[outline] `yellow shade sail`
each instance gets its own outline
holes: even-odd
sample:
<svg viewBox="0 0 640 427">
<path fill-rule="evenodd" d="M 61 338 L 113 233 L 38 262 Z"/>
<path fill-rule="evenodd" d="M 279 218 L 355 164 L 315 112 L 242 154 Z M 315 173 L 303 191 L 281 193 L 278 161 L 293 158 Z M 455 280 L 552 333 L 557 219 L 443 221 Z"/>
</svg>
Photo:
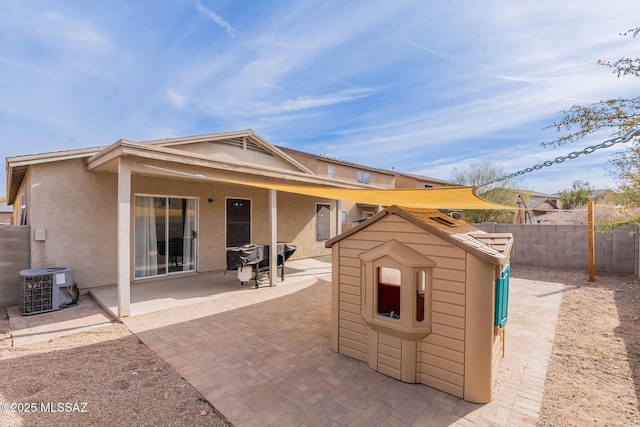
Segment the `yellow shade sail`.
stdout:
<svg viewBox="0 0 640 427">
<path fill-rule="evenodd" d="M 206 176 L 202 174 L 175 170 L 163 167 L 143 164 L 138 165 L 165 172 L 200 179 L 279 191 L 327 199 L 347 201 L 365 204 L 385 206 L 391 206 L 395 205 L 410 208 L 441 209 L 461 209 L 514 210 L 515 207 L 503 205 L 488 201 L 479 197 L 476 193 L 475 187 L 467 186 L 443 187 L 423 189 L 388 189 L 335 187 L 330 185 L 316 184 L 292 185 L 275 182 L 264 182 L 256 180 L 243 180 L 223 178 L 218 176 Z"/>
<path fill-rule="evenodd" d="M 366 204 L 388 206 L 395 205 L 414 208 L 451 209 L 470 209 L 513 210 L 513 207 L 498 204 L 482 199 L 477 195 L 474 187 L 446 187 L 423 189 L 352 189 L 315 185 L 308 185 L 302 186 L 219 179 L 225 182 L 297 194 L 322 198 L 347 201 Z"/>
</svg>

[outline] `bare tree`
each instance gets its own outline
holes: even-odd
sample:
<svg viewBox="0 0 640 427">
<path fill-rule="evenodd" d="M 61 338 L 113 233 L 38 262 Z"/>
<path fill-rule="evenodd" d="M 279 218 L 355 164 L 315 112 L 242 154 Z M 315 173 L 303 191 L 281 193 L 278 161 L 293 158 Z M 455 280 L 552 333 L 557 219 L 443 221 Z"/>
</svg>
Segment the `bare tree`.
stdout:
<svg viewBox="0 0 640 427">
<path fill-rule="evenodd" d="M 585 206 L 591 198 L 595 189 L 590 186 L 588 181 L 577 180 L 572 183 L 571 189 L 564 190 L 559 193 L 559 198 L 562 204 L 562 209 L 570 210 L 580 206 Z"/>
<path fill-rule="evenodd" d="M 501 204 L 515 207 L 517 199 L 518 192 L 515 188 L 515 180 L 506 180 L 500 181 L 499 187 L 497 182 L 492 184 L 484 184 L 506 175 L 503 169 L 495 165 L 487 160 L 474 162 L 464 168 L 455 167 L 452 172 L 450 180 L 461 185 L 476 187 L 477 194 L 484 199 Z M 513 212 L 504 210 L 464 210 L 464 219 L 468 222 L 478 223 L 485 222 L 511 222 L 513 219 Z"/>
</svg>

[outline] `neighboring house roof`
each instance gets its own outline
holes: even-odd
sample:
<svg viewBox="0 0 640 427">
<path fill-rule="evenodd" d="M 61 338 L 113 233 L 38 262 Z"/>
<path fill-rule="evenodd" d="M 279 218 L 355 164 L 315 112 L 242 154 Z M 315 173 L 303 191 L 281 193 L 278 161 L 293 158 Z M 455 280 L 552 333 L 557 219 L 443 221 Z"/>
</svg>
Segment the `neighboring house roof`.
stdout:
<svg viewBox="0 0 640 427">
<path fill-rule="evenodd" d="M 541 201 L 535 201 L 538 203 L 534 206 L 529 208 L 530 210 L 535 211 L 549 211 L 558 210 L 559 208 L 555 200 L 547 199 L 545 199 Z"/>
<path fill-rule="evenodd" d="M 435 178 L 429 176 L 396 171 L 394 169 L 392 172 L 393 174 L 409 177 L 415 179 L 419 181 L 424 181 L 432 183 L 435 183 L 448 186 L 460 186 L 461 184 L 453 182 Z"/>
<path fill-rule="evenodd" d="M 520 194 L 528 196 L 531 199 L 545 199 L 549 198 L 553 199 L 558 198 L 558 194 L 551 194 L 522 189 L 516 189 L 515 191 Z"/>
<path fill-rule="evenodd" d="M 387 170 L 364 165 L 351 162 L 337 158 L 328 157 L 324 155 L 318 155 L 297 150 L 287 147 L 278 146 L 279 149 L 286 151 L 313 158 L 315 158 L 331 163 L 339 164 L 367 171 L 371 171 L 389 175 L 394 175 L 394 172 Z"/>
<path fill-rule="evenodd" d="M 471 253 L 488 262 L 497 265 L 506 264 L 513 249 L 513 236 L 509 233 L 487 233 L 474 227 L 466 222 L 454 219 L 434 209 L 405 208 L 394 205 L 384 209 L 366 221 L 326 242 L 325 247 L 331 247 L 336 243 L 366 228 L 390 215 L 396 215 L 466 251 Z"/>
<path fill-rule="evenodd" d="M 397 176 L 397 175 L 409 177 L 416 180 L 450 186 L 460 185 L 459 184 L 423 175 L 414 174 L 396 171 L 395 169 L 391 170 L 382 168 L 376 168 L 348 161 L 338 158 L 334 158 L 323 155 L 318 155 L 305 152 L 286 147 L 279 146 L 278 148 L 305 156 L 319 159 L 331 163 L 339 164 L 366 171 L 371 171 L 392 176 Z"/>
</svg>

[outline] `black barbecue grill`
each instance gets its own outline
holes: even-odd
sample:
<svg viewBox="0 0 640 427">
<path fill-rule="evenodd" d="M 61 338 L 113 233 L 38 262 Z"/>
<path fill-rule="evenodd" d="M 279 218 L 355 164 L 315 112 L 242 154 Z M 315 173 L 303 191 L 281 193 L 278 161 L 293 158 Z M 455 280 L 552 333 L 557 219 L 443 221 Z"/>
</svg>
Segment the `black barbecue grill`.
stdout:
<svg viewBox="0 0 640 427">
<path fill-rule="evenodd" d="M 260 284 L 258 272 L 268 270 L 269 262 L 270 245 L 266 244 L 248 244 L 240 247 L 235 247 L 227 249 L 226 257 L 227 259 L 227 271 L 232 270 L 238 270 L 242 271 L 243 267 L 248 266 L 253 269 L 252 277 L 255 281 L 256 289 Z M 278 242 L 277 247 L 277 266 L 280 270 L 281 280 L 284 280 L 284 269 L 285 263 L 293 254 L 296 250 L 297 246 L 291 243 Z M 248 283 L 248 280 L 241 280 L 241 284 Z"/>
</svg>

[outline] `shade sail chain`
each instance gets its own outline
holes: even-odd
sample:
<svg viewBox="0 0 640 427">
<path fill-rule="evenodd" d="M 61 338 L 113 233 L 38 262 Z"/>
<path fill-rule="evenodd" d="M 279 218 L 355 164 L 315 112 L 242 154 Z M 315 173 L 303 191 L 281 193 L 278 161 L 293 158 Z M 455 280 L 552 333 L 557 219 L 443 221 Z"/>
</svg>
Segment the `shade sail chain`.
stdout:
<svg viewBox="0 0 640 427">
<path fill-rule="evenodd" d="M 477 187 L 481 187 L 499 182 L 519 176 L 528 173 L 539 170 L 543 168 L 562 163 L 568 159 L 572 160 L 583 154 L 590 154 L 600 149 L 607 148 L 619 143 L 626 143 L 635 138 L 640 136 L 640 129 L 634 129 L 621 136 L 603 141 L 601 143 L 589 146 L 580 151 L 574 151 L 564 156 L 557 157 L 553 160 L 546 161 L 542 163 L 501 177 L 481 184 Z"/>
</svg>

